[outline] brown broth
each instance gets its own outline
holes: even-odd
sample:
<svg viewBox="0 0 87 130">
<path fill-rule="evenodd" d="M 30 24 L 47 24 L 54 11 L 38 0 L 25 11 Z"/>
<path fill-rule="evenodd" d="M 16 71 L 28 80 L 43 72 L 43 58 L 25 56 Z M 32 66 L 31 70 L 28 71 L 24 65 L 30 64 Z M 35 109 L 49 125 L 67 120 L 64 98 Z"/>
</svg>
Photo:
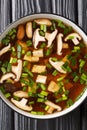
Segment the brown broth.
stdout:
<svg viewBox="0 0 87 130">
<path fill-rule="evenodd" d="M 63 93 L 64 94 L 66 93 L 62 90 L 64 92 L 59 93 L 58 92 L 56 96 L 55 93 L 48 91 L 48 89 L 47 89 L 50 82 L 53 81 L 57 83 L 58 85 L 57 79 L 65 75 L 59 72 L 58 73 L 56 76 L 53 76 L 52 73 L 54 72 L 55 68 L 52 67 L 50 70 L 47 66 L 46 71 L 46 73 L 40 75 L 48 76 L 45 84 L 46 88 L 46 90 L 45 91 L 49 94 L 45 97 L 47 101 L 48 100 L 49 100 L 54 103 L 58 105 L 63 109 L 67 108 L 67 103 L 68 99 L 72 99 L 73 102 L 75 102 L 76 98 L 80 95 L 85 87 L 85 83 L 81 84 L 80 81 L 80 79 L 76 82 L 73 81 L 73 77 L 72 74 L 75 70 L 77 72 L 80 77 L 81 75 L 81 73 L 79 73 L 79 60 L 82 59 L 86 61 L 86 62 L 83 69 L 87 74 L 87 59 L 84 59 L 84 55 L 86 54 L 86 50 L 85 47 L 83 48 L 81 48 L 81 53 L 79 53 L 76 59 L 76 65 L 73 66 L 69 60 L 70 64 L 69 64 L 72 70 L 72 72 L 66 74 L 66 77 L 61 82 L 65 83 L 64 84 L 64 88 L 69 91 L 69 94 L 65 96 L 67 96 L 67 100 L 63 100 L 59 102 L 56 102 L 57 99 L 62 97 Z M 28 68 L 31 72 L 33 65 L 47 65 L 45 64 L 49 63 L 49 58 L 51 57 L 55 57 L 59 60 L 62 60 L 66 55 L 70 55 L 72 50 L 73 50 L 74 46 L 74 45 L 71 39 L 66 42 L 69 46 L 70 47 L 66 49 L 62 49 L 62 55 L 57 55 L 56 50 L 57 52 L 57 42 L 56 38 L 55 38 L 52 44 L 53 44 L 53 48 L 51 50 L 51 54 L 47 56 L 45 55 L 46 51 L 50 48 L 45 47 L 43 48 L 44 52 L 44 57 L 40 57 L 39 60 L 39 62 L 29 63 L 29 62 L 27 63 L 31 65 L 29 67 L 29 65 L 25 67 Z M 32 101 L 34 101 L 34 104 L 32 104 L 33 110 L 34 111 L 38 112 L 36 111 L 45 112 L 43 113 L 47 114 L 47 111 L 45 109 L 46 106 L 44 102 L 37 102 L 38 97 L 39 98 L 41 98 L 37 95 L 41 93 L 42 89 L 39 87 L 40 88 L 36 88 L 36 93 L 33 93 L 33 95 L 28 97 L 28 102 L 27 104 Z M 25 45 L 27 40 L 28 41 L 29 39 L 26 34 L 22 40 L 18 40 L 16 36 L 15 39 L 10 41 L 12 47 L 16 47 L 15 48 L 17 52 L 16 45 L 20 42 L 24 42 Z M 15 57 L 17 57 L 12 55 L 10 50 L 9 52 L 8 52 L 4 54 L 0 57 L 0 61 L 2 61 L 2 64 L 1 63 L 0 67 L 2 67 L 2 65 L 5 61 L 10 61 L 10 56 Z M 12 83 L 15 87 L 17 89 L 13 89 L 16 91 L 21 90 L 23 91 L 23 86 L 21 84 L 20 79 L 18 82 Z M 21 79 L 25 79 L 24 80 L 28 78 L 28 79 L 31 78 L 34 82 L 35 84 L 38 73 L 33 73 L 33 77 L 29 77 L 31 76 L 25 78 L 21 77 Z M 56 27 L 58 31 L 58 33 L 64 33 L 64 28 L 57 26 L 57 22 L 55 22 Z M 25 52 L 30 51 L 31 51 L 32 54 L 32 51 L 36 49 L 34 49 L 33 44 L 31 47 L 27 47 L 27 51 L 26 49 Z M 10 90 L 12 89 L 11 87 L 9 91 L 4 92 L 6 93 L 5 94 L 8 92 L 12 95 L 11 96 L 9 99 L 10 101 L 13 96 L 14 99 L 13 94 L 14 93 Z M 63 36 L 63 42 L 65 42 L 64 40 L 67 35 L 71 33 L 76 32 L 72 29 L 68 34 Z M 47 32 L 52 33 L 53 31 L 49 28 L 51 27 L 47 27 Z M 38 46 L 38 50 L 39 49 L 41 45 L 44 42 L 39 42 Z M 34 30 L 33 28 L 33 34 L 36 29 L 36 28 L 40 28 L 40 26 L 38 24 Z M 5 87 L 4 86 L 8 80 L 6 80 L 1 86 Z M 24 85 L 27 89 L 25 90 L 27 93 L 28 89 L 28 85 Z M 3 74 L 0 68 L 0 78 Z M 77 53 L 72 53 L 72 57 L 74 57 L 76 54 Z M 24 63 L 24 59 L 23 58 L 25 54 L 23 54 L 22 56 L 22 60 Z M 26 27 L 26 23 L 23 24 L 24 28 Z M 64 24 L 67 29 L 69 27 L 67 26 L 63 23 Z M 79 41 L 84 44 L 83 41 L 84 40 Z M 66 82 L 67 78 L 69 81 L 70 82 Z M 16 31 L 18 31 L 18 27 L 17 26 Z M 47 39 L 45 43 L 47 44 Z M 14 64 L 12 65 L 16 65 L 18 64 Z M 31 41 L 33 40 L 31 39 L 30 39 Z M 21 48 L 24 49 L 26 48 Z M 54 111 L 56 111 L 55 109 Z M 36 94 L 36 97 L 35 95 Z"/>
</svg>

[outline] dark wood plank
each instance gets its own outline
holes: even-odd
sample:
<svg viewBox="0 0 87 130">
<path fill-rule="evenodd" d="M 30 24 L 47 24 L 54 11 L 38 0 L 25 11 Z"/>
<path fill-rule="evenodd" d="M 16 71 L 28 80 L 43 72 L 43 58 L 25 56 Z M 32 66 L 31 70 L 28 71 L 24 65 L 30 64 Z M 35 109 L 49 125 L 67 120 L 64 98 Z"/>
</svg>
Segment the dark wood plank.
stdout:
<svg viewBox="0 0 87 130">
<path fill-rule="evenodd" d="M 79 0 L 81 1 L 78 0 L 78 25 L 84 30 L 87 35 L 87 0 L 85 0 L 83 3 L 83 0 Z M 80 117 L 81 121 L 81 130 L 86 130 L 87 128 L 87 97 L 84 102 L 82 104 L 80 108 L 81 114 L 81 119 Z"/>
<path fill-rule="evenodd" d="M 45 1 L 39 0 L 8 0 L 1 0 L 0 3 L 0 25 L 0 32 L 12 21 L 12 22 L 18 19 L 19 18 L 27 15 L 33 13 L 47 12 L 54 13 L 65 16 L 66 17 L 72 20 L 76 23 L 78 23 L 86 32 L 87 30 L 87 24 L 86 26 L 87 20 L 87 12 L 86 8 L 87 4 L 87 0 L 85 0 L 84 4 L 82 0 L 43 0 Z M 86 130 L 87 126 L 86 119 L 87 121 L 87 103 L 86 99 L 83 104 L 72 112 L 62 117 L 54 119 L 46 120 L 41 120 L 31 119 L 21 115 L 15 112 L 13 114 L 13 111 L 9 108 L 0 100 L 0 130 L 27 130 L 27 129 L 32 130 L 55 130 Z M 10 12 L 11 11 L 13 12 Z M 14 126 L 14 129 L 13 128 Z"/>
<path fill-rule="evenodd" d="M 0 99 L 0 130 L 13 130 L 13 110 L 11 109 Z M 6 0 L 0 0 L 0 32 L 2 32 L 9 23 L 10 25 L 10 19 L 11 21 L 10 16 L 10 1 Z"/>
<path fill-rule="evenodd" d="M 14 126 L 13 118 L 13 114 L 14 114 L 12 109 L 10 108 L 0 99 L 0 130 L 13 130 Z"/>
</svg>

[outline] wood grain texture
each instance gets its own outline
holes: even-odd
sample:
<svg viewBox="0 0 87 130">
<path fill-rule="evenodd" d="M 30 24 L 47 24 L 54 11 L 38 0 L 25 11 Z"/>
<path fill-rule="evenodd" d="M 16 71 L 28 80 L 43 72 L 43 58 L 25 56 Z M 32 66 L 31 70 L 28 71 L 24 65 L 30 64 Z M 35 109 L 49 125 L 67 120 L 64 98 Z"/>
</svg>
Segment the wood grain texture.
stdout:
<svg viewBox="0 0 87 130">
<path fill-rule="evenodd" d="M 51 13 L 55 13 L 61 15 L 70 19 L 83 28 L 84 31 L 87 32 L 87 8 L 86 10 L 87 4 L 87 0 L 78 0 L 37 0 L 0 0 L 0 32 L 2 32 L 9 23 L 15 21 L 21 17 L 34 13 L 47 12 Z M 54 119 L 46 120 L 41 120 L 31 119 L 21 115 L 17 113 L 12 110 L 0 99 L 0 130 L 86 130 L 87 126 L 87 98 L 83 103 L 83 104 L 72 112 L 62 117 Z"/>
</svg>

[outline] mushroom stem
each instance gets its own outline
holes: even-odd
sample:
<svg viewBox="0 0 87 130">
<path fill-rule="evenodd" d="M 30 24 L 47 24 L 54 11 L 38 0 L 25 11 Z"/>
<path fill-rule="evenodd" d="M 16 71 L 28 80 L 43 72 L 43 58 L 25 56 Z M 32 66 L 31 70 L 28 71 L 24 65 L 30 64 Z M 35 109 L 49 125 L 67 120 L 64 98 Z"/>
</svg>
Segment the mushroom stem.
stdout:
<svg viewBox="0 0 87 130">
<path fill-rule="evenodd" d="M 22 69 L 22 60 L 19 59 L 18 61 L 18 65 L 16 66 L 12 66 L 12 71 L 16 76 L 15 81 L 19 81 L 20 77 L 21 77 Z"/>
<path fill-rule="evenodd" d="M 62 40 L 63 34 L 61 33 L 60 32 L 57 36 L 57 53 L 58 55 L 62 55 L 62 51 L 61 53 L 62 50 L 62 46 L 63 42 Z"/>
</svg>

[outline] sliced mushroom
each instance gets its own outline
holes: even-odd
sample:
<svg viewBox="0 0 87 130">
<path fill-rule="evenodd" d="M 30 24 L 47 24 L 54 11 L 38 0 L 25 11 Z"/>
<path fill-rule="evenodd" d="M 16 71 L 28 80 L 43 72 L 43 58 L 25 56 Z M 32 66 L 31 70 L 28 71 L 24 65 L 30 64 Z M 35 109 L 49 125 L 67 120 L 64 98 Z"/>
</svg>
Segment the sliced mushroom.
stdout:
<svg viewBox="0 0 87 130">
<path fill-rule="evenodd" d="M 26 111 L 31 111 L 32 110 L 32 106 L 29 106 L 25 104 L 29 101 L 27 99 L 23 98 L 22 97 L 21 101 L 13 100 L 15 99 L 11 98 L 12 103 L 14 104 L 19 108 Z"/>
<path fill-rule="evenodd" d="M 63 70 L 62 67 L 64 63 L 63 61 L 57 61 L 55 62 L 51 60 L 53 59 L 49 58 L 49 62 L 55 69 L 61 73 L 65 73 L 67 72 Z"/>
<path fill-rule="evenodd" d="M 34 50 L 33 52 L 33 56 L 38 57 L 43 57 L 43 49 L 37 49 L 39 50 Z"/>
<path fill-rule="evenodd" d="M 30 62 L 38 62 L 39 61 L 39 57 L 33 56 L 29 56 L 25 55 L 23 59 Z"/>
<path fill-rule="evenodd" d="M 19 90 L 21 91 L 17 91 L 13 93 L 13 95 L 18 97 L 21 98 L 28 98 L 29 96 L 28 97 L 28 92 L 23 91 Z"/>
<path fill-rule="evenodd" d="M 52 111 L 56 110 L 52 107 L 50 105 L 47 111 L 47 113 L 51 114 L 52 113 L 54 112 Z"/>
<path fill-rule="evenodd" d="M 52 102 L 48 100 L 44 103 L 47 105 L 55 109 L 57 109 L 57 111 L 61 111 L 63 109 L 58 105 L 57 105 Z M 50 111 L 49 113 L 51 113 Z"/>
<path fill-rule="evenodd" d="M 52 25 L 52 22 L 50 20 L 46 19 L 36 19 L 38 20 L 34 20 L 37 24 L 41 25 L 45 25 L 50 26 Z"/>
<path fill-rule="evenodd" d="M 33 31 L 32 28 L 32 22 L 27 22 L 26 27 L 26 34 L 28 38 L 32 38 Z"/>
<path fill-rule="evenodd" d="M 3 75 L 0 80 L 0 83 L 2 83 L 6 80 L 10 78 L 11 78 L 15 79 L 15 75 L 12 73 L 7 73 Z"/>
<path fill-rule="evenodd" d="M 22 60 L 19 59 L 18 61 L 18 65 L 16 66 L 12 66 L 12 71 L 16 76 L 15 81 L 19 81 L 20 77 L 21 77 L 22 69 Z"/>
<path fill-rule="evenodd" d="M 23 25 L 19 25 L 18 27 L 17 36 L 18 40 L 22 40 L 24 38 L 25 34 L 24 26 Z"/>
<path fill-rule="evenodd" d="M 37 49 L 37 47 L 40 41 L 45 41 L 45 37 L 41 36 L 40 37 L 39 31 L 40 29 L 39 28 L 35 30 L 33 38 L 33 44 L 35 49 Z"/>
<path fill-rule="evenodd" d="M 46 71 L 46 66 L 44 65 L 33 65 L 32 70 L 33 73 L 42 73 Z"/>
<path fill-rule="evenodd" d="M 48 44 L 47 47 L 49 47 L 53 44 L 52 43 L 56 36 L 58 31 L 59 30 L 55 29 L 56 30 L 51 33 L 46 32 L 45 34 L 45 38 L 48 40 Z"/>
<path fill-rule="evenodd" d="M 71 39 L 75 45 L 78 45 L 79 44 L 79 40 L 81 40 L 81 38 L 79 34 L 77 33 L 72 33 L 68 35 L 64 40 L 66 41 L 70 39 L 71 36 L 73 38 Z"/>
<path fill-rule="evenodd" d="M 46 82 L 47 76 L 39 75 L 38 75 L 36 79 L 37 84 L 38 83 L 42 83 L 45 84 Z"/>
<path fill-rule="evenodd" d="M 11 44 L 9 44 L 9 45 L 5 47 L 1 50 L 0 51 L 0 56 L 9 51 L 9 50 L 11 46 Z"/>
<path fill-rule="evenodd" d="M 61 53 L 62 49 L 63 41 L 62 40 L 63 34 L 61 33 L 60 32 L 57 36 L 57 53 L 58 55 L 62 55 L 62 51 Z"/>
<path fill-rule="evenodd" d="M 57 91 L 61 88 L 53 81 L 51 81 L 48 86 L 48 91 L 53 92 L 54 93 L 55 92 L 59 92 Z"/>
</svg>

